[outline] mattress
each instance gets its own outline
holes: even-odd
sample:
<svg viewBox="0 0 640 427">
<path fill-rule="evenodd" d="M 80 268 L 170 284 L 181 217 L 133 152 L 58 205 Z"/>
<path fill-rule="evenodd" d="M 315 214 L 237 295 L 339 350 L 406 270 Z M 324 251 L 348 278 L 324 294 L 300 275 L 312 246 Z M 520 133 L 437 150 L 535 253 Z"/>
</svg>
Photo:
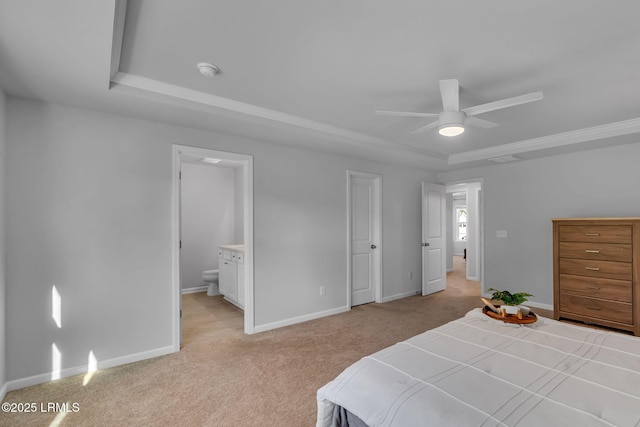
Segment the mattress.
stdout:
<svg viewBox="0 0 640 427">
<path fill-rule="evenodd" d="M 492 319 L 476 308 L 462 318 L 428 331 L 359 360 L 317 391 L 318 406 L 317 427 L 335 425 L 333 415 L 338 406 L 371 426 L 640 426 L 640 338 L 618 333 L 598 330 L 539 317 L 538 322 L 525 326 L 509 324 Z"/>
</svg>

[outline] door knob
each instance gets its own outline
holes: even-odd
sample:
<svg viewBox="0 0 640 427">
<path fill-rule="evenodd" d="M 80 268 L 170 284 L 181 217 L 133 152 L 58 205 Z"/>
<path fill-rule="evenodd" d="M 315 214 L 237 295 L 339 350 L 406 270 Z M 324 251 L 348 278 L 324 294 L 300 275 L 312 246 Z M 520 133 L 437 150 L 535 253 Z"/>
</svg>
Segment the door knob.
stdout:
<svg viewBox="0 0 640 427">
<path fill-rule="evenodd" d="M 426 247 L 430 245 L 429 243 L 422 243 L 422 246 Z"/>
<path fill-rule="evenodd" d="M 378 247 L 376 245 L 372 244 L 371 247 L 371 249 L 375 249 Z"/>
</svg>

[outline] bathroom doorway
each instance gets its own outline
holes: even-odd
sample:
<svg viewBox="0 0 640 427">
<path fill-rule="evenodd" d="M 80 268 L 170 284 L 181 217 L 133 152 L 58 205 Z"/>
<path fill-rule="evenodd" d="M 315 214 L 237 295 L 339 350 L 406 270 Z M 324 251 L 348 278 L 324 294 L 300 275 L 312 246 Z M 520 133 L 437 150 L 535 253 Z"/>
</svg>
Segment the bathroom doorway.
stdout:
<svg viewBox="0 0 640 427">
<path fill-rule="evenodd" d="M 173 288 L 174 302 L 173 343 L 174 351 L 179 351 L 182 338 L 183 295 L 193 294 L 199 296 L 209 294 L 211 299 L 222 300 L 217 284 L 210 286 L 203 278 L 208 278 L 213 270 L 219 270 L 219 245 L 243 245 L 242 258 L 244 265 L 242 269 L 243 280 L 237 284 L 244 297 L 244 333 L 253 333 L 253 221 L 252 156 L 186 146 L 174 145 L 173 150 L 173 271 Z"/>
</svg>

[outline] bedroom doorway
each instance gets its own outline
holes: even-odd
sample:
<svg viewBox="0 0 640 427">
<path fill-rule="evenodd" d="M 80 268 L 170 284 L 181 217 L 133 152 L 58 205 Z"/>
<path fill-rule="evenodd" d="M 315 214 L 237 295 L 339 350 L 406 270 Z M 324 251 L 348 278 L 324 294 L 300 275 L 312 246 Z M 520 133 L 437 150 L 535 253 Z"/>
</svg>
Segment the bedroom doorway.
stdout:
<svg viewBox="0 0 640 427">
<path fill-rule="evenodd" d="M 348 251 L 349 257 L 348 266 L 349 288 L 348 295 L 349 307 L 368 303 L 381 301 L 381 182 L 383 178 L 379 175 L 354 171 L 348 171 L 347 181 L 348 207 Z"/>
<path fill-rule="evenodd" d="M 447 237 L 449 246 L 447 252 L 447 271 L 456 273 L 460 268 L 464 269 L 464 279 L 468 281 L 480 282 L 482 290 L 484 273 L 483 254 L 484 221 L 483 216 L 483 179 L 474 179 L 469 181 L 459 182 L 451 182 L 446 184 L 447 200 Z M 465 213 L 460 217 L 458 213 Z"/>
<path fill-rule="evenodd" d="M 233 165 L 239 175 L 241 183 L 242 204 L 240 208 L 242 212 L 241 232 L 244 242 L 244 273 L 245 277 L 242 285 L 245 294 L 244 309 L 244 333 L 253 333 L 254 324 L 253 271 L 253 165 L 252 156 L 207 149 L 178 145 L 173 145 L 173 164 L 172 231 L 172 272 L 173 316 L 172 330 L 173 342 L 172 347 L 177 353 L 180 349 L 182 326 L 182 309 L 181 272 L 180 267 L 182 238 L 181 221 L 182 196 L 181 191 L 181 170 L 184 163 L 216 160 Z"/>
</svg>

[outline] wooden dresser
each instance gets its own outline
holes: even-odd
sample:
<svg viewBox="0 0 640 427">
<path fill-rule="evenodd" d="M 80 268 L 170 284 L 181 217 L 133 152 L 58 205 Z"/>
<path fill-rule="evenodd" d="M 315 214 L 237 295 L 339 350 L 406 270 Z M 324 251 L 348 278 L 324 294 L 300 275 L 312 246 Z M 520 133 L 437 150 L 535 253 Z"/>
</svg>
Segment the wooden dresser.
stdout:
<svg viewBox="0 0 640 427">
<path fill-rule="evenodd" d="M 553 220 L 554 292 L 554 319 L 565 318 L 630 331 L 636 336 L 640 336 L 640 289 L 639 285 L 640 249 L 640 218 L 565 218 Z"/>
</svg>

